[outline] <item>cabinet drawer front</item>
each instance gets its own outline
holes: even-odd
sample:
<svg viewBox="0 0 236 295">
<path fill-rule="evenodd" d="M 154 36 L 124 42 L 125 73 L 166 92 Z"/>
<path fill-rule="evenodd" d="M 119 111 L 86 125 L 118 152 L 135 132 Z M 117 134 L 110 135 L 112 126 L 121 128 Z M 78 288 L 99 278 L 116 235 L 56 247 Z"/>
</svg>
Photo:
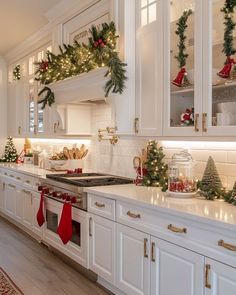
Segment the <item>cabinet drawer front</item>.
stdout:
<svg viewBox="0 0 236 295">
<path fill-rule="evenodd" d="M 210 224 L 202 223 L 197 221 L 186 219 L 170 214 L 166 214 L 162 212 L 155 211 L 126 203 L 117 201 L 116 208 L 116 214 L 117 222 L 127 225 L 136 229 L 141 230 L 150 234 L 180 245 L 203 254 L 206 255 L 210 255 L 214 252 L 218 260 L 221 255 L 225 255 L 226 260 L 228 256 L 229 261 L 233 260 L 236 266 L 236 233 L 232 231 L 226 231 Z"/>
<path fill-rule="evenodd" d="M 115 220 L 115 200 L 110 199 L 90 194 L 88 196 L 88 211 L 95 214 L 99 215 L 103 217 L 111 220 Z"/>
</svg>

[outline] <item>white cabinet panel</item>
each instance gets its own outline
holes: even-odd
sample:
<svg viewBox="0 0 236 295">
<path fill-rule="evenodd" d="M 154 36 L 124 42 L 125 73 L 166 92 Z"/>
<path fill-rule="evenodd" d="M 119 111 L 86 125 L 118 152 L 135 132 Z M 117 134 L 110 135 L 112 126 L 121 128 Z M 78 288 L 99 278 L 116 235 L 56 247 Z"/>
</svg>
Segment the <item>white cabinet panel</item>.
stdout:
<svg viewBox="0 0 236 295">
<path fill-rule="evenodd" d="M 27 190 L 23 189 L 21 193 L 22 194 L 23 212 L 23 224 L 27 227 L 31 229 L 32 227 L 32 218 L 33 210 L 32 196 L 32 192 Z"/>
<path fill-rule="evenodd" d="M 0 181 L 0 210 L 3 210 L 4 209 L 5 195 L 5 183 L 1 178 Z"/>
<path fill-rule="evenodd" d="M 150 236 L 146 234 L 122 225 L 117 224 L 117 287 L 126 293 L 130 295 L 142 295 L 150 294 L 150 261 L 148 253 L 149 249 L 150 241 Z"/>
<path fill-rule="evenodd" d="M 95 215 L 91 215 L 89 220 L 90 224 L 90 230 L 89 253 L 89 268 L 110 283 L 115 284 L 115 222 L 106 219 Z"/>
<path fill-rule="evenodd" d="M 232 267 L 228 266 L 224 264 L 207 258 L 206 261 L 206 266 L 209 266 L 208 277 L 206 274 L 207 283 L 209 284 L 206 288 L 205 294 L 208 295 L 235 295 L 236 293 L 236 269 Z"/>
<path fill-rule="evenodd" d="M 187 250 L 183 248 L 167 242 L 156 238 L 152 238 L 151 249 L 152 247 L 151 268 L 151 295 L 203 295 L 204 287 L 203 289 L 204 265 L 204 257 L 191 251 Z"/>
<path fill-rule="evenodd" d="M 15 218 L 16 212 L 16 186 L 10 183 L 7 183 L 6 188 L 5 202 L 5 206 L 6 214 L 10 215 L 11 217 Z"/>
</svg>

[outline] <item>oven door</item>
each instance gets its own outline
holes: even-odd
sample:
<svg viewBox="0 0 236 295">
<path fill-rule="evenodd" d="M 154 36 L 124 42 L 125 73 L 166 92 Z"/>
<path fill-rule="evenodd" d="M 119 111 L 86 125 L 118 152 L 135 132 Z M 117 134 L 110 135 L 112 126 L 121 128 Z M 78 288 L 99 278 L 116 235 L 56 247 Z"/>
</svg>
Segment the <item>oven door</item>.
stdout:
<svg viewBox="0 0 236 295">
<path fill-rule="evenodd" d="M 81 210 L 76 208 L 72 208 L 72 221 L 73 235 L 70 241 L 65 245 L 63 243 L 57 233 L 57 229 L 60 222 L 61 215 L 63 207 L 63 204 L 57 201 L 47 198 L 46 197 L 45 207 L 46 225 L 44 231 L 44 238 L 45 242 L 58 250 L 83 266 L 87 268 L 88 266 L 88 254 L 87 247 L 88 243 L 87 227 L 88 221 L 87 212 Z"/>
</svg>

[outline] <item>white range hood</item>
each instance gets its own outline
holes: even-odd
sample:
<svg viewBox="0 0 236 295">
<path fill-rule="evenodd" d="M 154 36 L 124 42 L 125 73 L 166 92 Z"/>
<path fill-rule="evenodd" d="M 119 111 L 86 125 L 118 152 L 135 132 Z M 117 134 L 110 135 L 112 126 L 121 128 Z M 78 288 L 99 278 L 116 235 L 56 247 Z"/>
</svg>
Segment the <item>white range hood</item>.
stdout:
<svg viewBox="0 0 236 295">
<path fill-rule="evenodd" d="M 106 100 L 105 96 L 105 92 L 104 88 L 106 83 L 109 79 L 109 77 L 103 77 L 107 71 L 107 67 L 103 67 L 101 68 L 95 69 L 87 73 L 84 73 L 74 77 L 68 78 L 67 79 L 50 84 L 47 86 L 54 92 L 56 103 L 59 104 L 66 104 L 71 103 L 75 104 L 83 102 L 88 101 Z"/>
</svg>

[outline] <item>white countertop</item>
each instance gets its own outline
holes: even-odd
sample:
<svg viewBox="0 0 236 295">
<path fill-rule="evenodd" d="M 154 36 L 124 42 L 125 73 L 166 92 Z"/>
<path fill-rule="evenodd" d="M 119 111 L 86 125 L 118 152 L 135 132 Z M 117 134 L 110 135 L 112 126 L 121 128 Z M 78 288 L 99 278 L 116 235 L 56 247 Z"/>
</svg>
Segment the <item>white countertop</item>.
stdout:
<svg viewBox="0 0 236 295">
<path fill-rule="evenodd" d="M 61 173 L 59 172 L 52 172 L 52 171 L 40 168 L 31 164 L 25 164 L 7 163 L 0 163 L 0 167 L 12 170 L 16 172 L 19 172 L 36 177 L 45 178 L 46 178 L 46 174 L 57 173 Z"/>
<path fill-rule="evenodd" d="M 137 205 L 156 210 L 159 210 L 166 213 L 170 212 L 181 217 L 185 217 L 201 221 L 218 223 L 219 222 L 223 225 L 230 225 L 230 228 L 236 230 L 236 206 L 227 203 L 221 200 L 210 201 L 203 199 L 197 198 L 183 199 L 171 197 L 164 193 L 158 188 L 138 186 L 131 184 L 125 185 L 107 186 L 86 188 L 87 192 L 101 196 L 114 199 L 131 203 Z"/>
</svg>

